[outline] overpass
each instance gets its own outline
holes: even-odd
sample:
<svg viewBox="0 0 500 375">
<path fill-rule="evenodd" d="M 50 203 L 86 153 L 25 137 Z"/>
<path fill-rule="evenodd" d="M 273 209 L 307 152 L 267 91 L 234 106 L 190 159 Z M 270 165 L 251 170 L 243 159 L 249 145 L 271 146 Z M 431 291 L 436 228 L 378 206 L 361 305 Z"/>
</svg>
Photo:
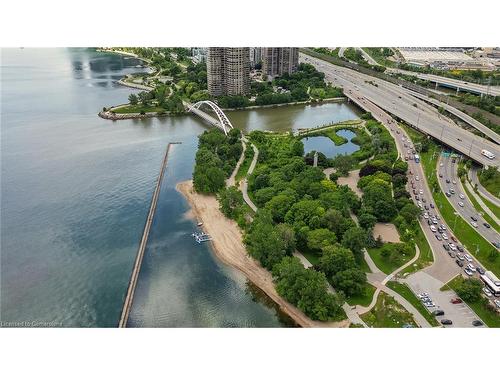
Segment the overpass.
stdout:
<svg viewBox="0 0 500 375">
<path fill-rule="evenodd" d="M 499 166 L 500 147 L 496 144 L 478 136 L 460 127 L 448 118 L 442 115 L 431 105 L 411 95 L 402 87 L 375 77 L 364 74 L 354 70 L 334 65 L 317 58 L 301 55 L 301 59 L 312 64 L 320 71 L 325 73 L 325 78 L 336 86 L 342 87 L 346 95 L 353 101 L 362 107 L 366 106 L 362 100 L 368 101 L 424 133 L 438 140 L 448 146 L 469 157 L 480 164 L 488 166 Z M 488 159 L 480 153 L 484 149 L 493 152 L 497 157 L 492 160 Z"/>
<path fill-rule="evenodd" d="M 492 140 L 496 143 L 500 145 L 500 136 L 495 132 L 483 124 L 467 114 L 459 110 L 454 107 L 447 104 L 421 94 L 408 90 L 408 93 L 418 98 L 433 104 L 434 105 L 443 107 L 446 111 L 454 115 L 471 126 L 475 128 Z"/>
<path fill-rule="evenodd" d="M 387 68 L 385 73 L 401 74 L 415 76 L 416 78 L 436 83 L 437 87 L 439 85 L 456 89 L 458 93 L 458 91 L 464 91 L 482 95 L 500 96 L 500 86 L 488 86 L 470 82 L 463 81 L 431 74 L 426 74 L 410 71 L 399 69 L 391 68 Z"/>
<path fill-rule="evenodd" d="M 223 131 L 226 136 L 233 127 L 230 121 L 225 114 L 214 102 L 210 101 L 200 101 L 194 104 L 192 104 L 186 101 L 183 101 L 184 106 L 188 109 L 188 112 L 192 113 L 198 116 L 211 125 L 215 126 Z M 200 109 L 202 106 L 210 108 L 216 115 L 217 119 L 205 112 Z"/>
</svg>

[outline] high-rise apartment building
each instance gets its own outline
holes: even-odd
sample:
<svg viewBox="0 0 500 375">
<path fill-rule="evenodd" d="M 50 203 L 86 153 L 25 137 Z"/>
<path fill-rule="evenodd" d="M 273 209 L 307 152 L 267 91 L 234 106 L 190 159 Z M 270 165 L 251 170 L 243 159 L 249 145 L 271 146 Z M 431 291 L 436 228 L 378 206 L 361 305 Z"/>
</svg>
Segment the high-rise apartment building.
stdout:
<svg viewBox="0 0 500 375">
<path fill-rule="evenodd" d="M 214 96 L 229 95 L 245 95 L 249 92 L 250 84 L 250 50 L 248 47 L 238 48 L 214 47 L 209 47 L 207 55 L 207 76 L 209 93 Z"/>
<path fill-rule="evenodd" d="M 257 64 L 261 63 L 262 59 L 262 47 L 250 47 L 250 64 L 253 69 Z"/>
<path fill-rule="evenodd" d="M 268 79 L 272 79 L 285 73 L 293 73 L 297 71 L 298 65 L 299 49 L 290 47 L 266 47 L 262 49 L 262 70 L 263 74 L 267 75 Z"/>
</svg>

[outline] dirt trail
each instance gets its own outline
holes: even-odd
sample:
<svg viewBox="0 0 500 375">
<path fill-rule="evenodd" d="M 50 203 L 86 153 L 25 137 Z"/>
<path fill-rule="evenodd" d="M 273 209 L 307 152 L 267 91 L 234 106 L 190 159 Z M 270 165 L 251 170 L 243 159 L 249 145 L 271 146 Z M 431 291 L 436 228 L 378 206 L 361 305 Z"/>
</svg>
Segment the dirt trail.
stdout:
<svg viewBox="0 0 500 375">
<path fill-rule="evenodd" d="M 225 217 L 219 210 L 219 204 L 215 197 L 198 194 L 193 189 L 192 180 L 177 183 L 176 188 L 186 199 L 190 205 L 194 215 L 199 221 L 203 222 L 204 231 L 210 234 L 213 240 L 211 242 L 212 248 L 216 256 L 223 262 L 241 271 L 245 276 L 270 297 L 273 301 L 279 305 L 280 309 L 292 318 L 299 326 L 306 327 L 347 327 L 350 321 L 332 322 L 324 323 L 311 320 L 302 312 L 297 308 L 284 300 L 276 291 L 272 279 L 270 272 L 263 268 L 253 259 L 249 257 L 243 244 L 242 232 L 235 222 Z"/>
</svg>

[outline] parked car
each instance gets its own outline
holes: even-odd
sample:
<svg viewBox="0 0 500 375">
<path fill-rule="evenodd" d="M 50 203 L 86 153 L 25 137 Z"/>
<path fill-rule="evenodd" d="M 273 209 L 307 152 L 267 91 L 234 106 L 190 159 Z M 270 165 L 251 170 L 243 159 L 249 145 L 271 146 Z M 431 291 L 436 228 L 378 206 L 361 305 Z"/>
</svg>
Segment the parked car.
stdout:
<svg viewBox="0 0 500 375">
<path fill-rule="evenodd" d="M 457 253 L 457 259 L 461 261 L 465 261 L 463 260 L 465 259 L 463 255 L 459 253 Z"/>
<path fill-rule="evenodd" d="M 456 259 L 456 263 L 459 267 L 463 267 L 463 265 L 464 265 L 462 261 L 458 259 Z"/>
<path fill-rule="evenodd" d="M 470 263 L 469 262 L 468 267 L 472 272 L 476 272 L 476 268 L 474 264 Z"/>
<path fill-rule="evenodd" d="M 483 275 L 485 274 L 485 270 L 482 268 L 478 266 L 477 265 L 476 270 L 479 274 Z"/>
<path fill-rule="evenodd" d="M 440 235 L 438 234 L 435 235 L 435 236 L 438 241 L 441 241 L 442 239 Z"/>
<path fill-rule="evenodd" d="M 473 274 L 470 269 L 466 267 L 464 270 L 464 271 L 468 276 L 472 276 Z"/>
<path fill-rule="evenodd" d="M 451 258 L 455 258 L 456 257 L 455 253 L 450 251 L 449 254 Z"/>
<path fill-rule="evenodd" d="M 443 244 L 443 248 L 447 251 L 451 250 L 450 249 L 448 244 Z"/>
<path fill-rule="evenodd" d="M 492 295 L 491 291 L 487 288 L 485 288 L 487 287 L 483 288 L 483 292 L 487 297 L 491 297 Z"/>
<path fill-rule="evenodd" d="M 455 298 L 449 301 L 453 304 L 459 304 L 463 302 L 460 298 L 456 297 L 458 298 Z"/>
<path fill-rule="evenodd" d="M 484 325 L 482 321 L 478 320 L 474 320 L 472 323 L 473 326 L 477 327 L 482 326 Z"/>
<path fill-rule="evenodd" d="M 430 202 L 430 207 L 434 209 L 435 207 L 432 202 L 431 204 Z"/>
<path fill-rule="evenodd" d="M 496 299 L 494 302 L 494 303 L 496 306 L 496 307 L 500 309 L 500 300 Z"/>
<path fill-rule="evenodd" d="M 473 260 L 473 258 L 468 254 L 464 254 L 465 259 L 469 262 L 472 262 Z"/>
<path fill-rule="evenodd" d="M 444 315 L 444 311 L 442 310 L 436 310 L 431 313 L 435 316 L 440 316 Z"/>
<path fill-rule="evenodd" d="M 446 325 L 451 325 L 453 324 L 451 320 L 449 319 L 442 319 L 441 322 L 441 324 Z"/>
</svg>

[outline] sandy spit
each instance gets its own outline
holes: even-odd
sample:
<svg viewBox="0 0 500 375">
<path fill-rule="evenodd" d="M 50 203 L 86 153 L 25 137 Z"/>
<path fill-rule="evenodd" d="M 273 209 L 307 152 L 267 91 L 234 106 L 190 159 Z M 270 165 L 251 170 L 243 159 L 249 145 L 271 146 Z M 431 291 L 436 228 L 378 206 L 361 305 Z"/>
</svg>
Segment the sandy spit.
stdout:
<svg viewBox="0 0 500 375">
<path fill-rule="evenodd" d="M 176 185 L 176 189 L 184 196 L 190 205 L 193 214 L 188 217 L 196 217 L 197 220 L 203 222 L 204 231 L 212 236 L 211 246 L 216 256 L 224 263 L 235 268 L 241 272 L 252 282 L 270 297 L 280 308 L 285 313 L 289 316 L 301 327 L 347 327 L 350 321 L 346 320 L 339 322 L 331 322 L 325 323 L 311 320 L 300 310 L 286 301 L 279 295 L 275 289 L 270 272 L 259 265 L 257 261 L 248 256 L 245 248 L 243 244 L 242 232 L 235 222 L 225 217 L 219 209 L 219 204 L 215 197 L 203 195 L 194 192 L 193 187 L 192 180 L 180 182 Z"/>
</svg>

